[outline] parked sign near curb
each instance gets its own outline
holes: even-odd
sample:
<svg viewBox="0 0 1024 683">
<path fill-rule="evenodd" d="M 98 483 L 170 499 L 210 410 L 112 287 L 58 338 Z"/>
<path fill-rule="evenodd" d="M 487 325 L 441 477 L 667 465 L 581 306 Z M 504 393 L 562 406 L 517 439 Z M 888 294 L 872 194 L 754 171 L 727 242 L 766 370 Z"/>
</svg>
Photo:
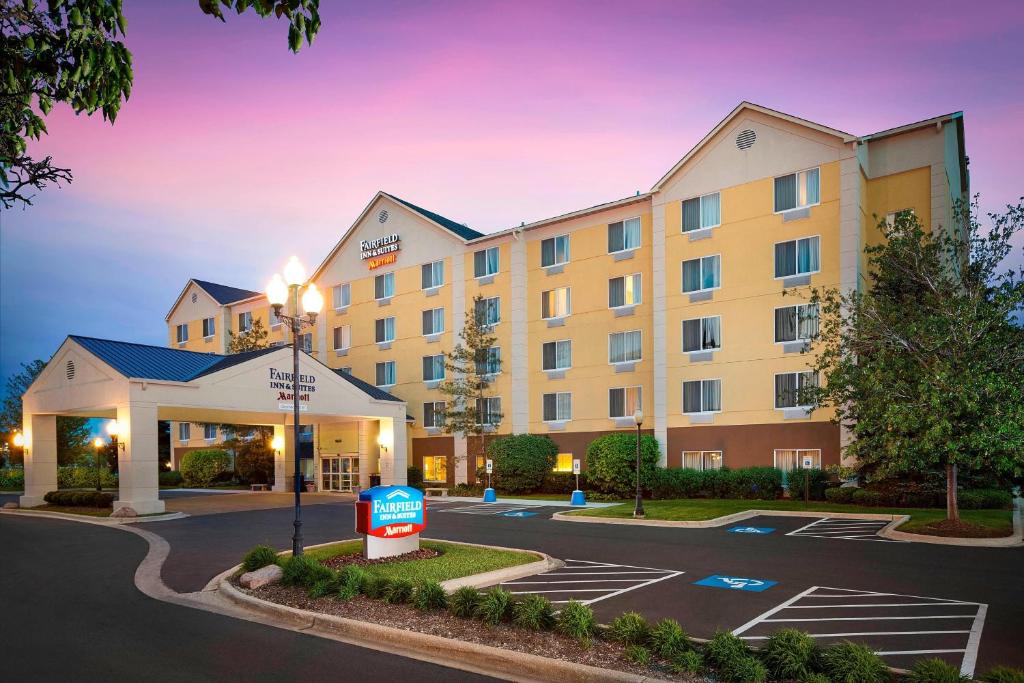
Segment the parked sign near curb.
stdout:
<svg viewBox="0 0 1024 683">
<path fill-rule="evenodd" d="M 717 575 L 713 575 L 695 582 L 695 585 L 714 587 L 751 592 L 762 592 L 777 584 L 777 582 L 768 580 L 740 577 Z"/>
</svg>

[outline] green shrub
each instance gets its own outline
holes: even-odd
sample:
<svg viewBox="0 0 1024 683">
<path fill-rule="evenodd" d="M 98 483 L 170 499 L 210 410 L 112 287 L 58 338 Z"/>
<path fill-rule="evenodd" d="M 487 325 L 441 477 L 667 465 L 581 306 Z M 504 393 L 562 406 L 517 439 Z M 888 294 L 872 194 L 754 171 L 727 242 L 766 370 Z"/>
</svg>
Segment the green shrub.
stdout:
<svg viewBox="0 0 1024 683">
<path fill-rule="evenodd" d="M 596 620 L 590 607 L 575 600 L 570 600 L 559 613 L 557 619 L 557 628 L 559 632 L 576 639 L 584 643 L 588 643 L 596 630 Z"/>
<path fill-rule="evenodd" d="M 83 488 L 95 488 L 97 473 L 95 466 L 75 465 L 58 466 L 58 489 Z M 115 474 L 101 462 L 100 474 L 101 484 L 104 488 L 112 488 L 118 486 L 118 480 Z"/>
<path fill-rule="evenodd" d="M 551 629 L 555 622 L 554 610 L 549 599 L 543 596 L 532 594 L 525 596 L 513 606 L 513 623 L 522 628 L 538 631 Z"/>
<path fill-rule="evenodd" d="M 680 673 L 699 674 L 704 668 L 704 657 L 700 652 L 691 649 L 683 651 L 675 655 L 671 660 L 669 664 L 670 669 L 675 673 Z"/>
<path fill-rule="evenodd" d="M 815 640 L 810 635 L 795 629 L 783 629 L 772 634 L 767 640 L 760 654 L 772 676 L 779 679 L 799 679 L 805 676 L 815 668 L 818 649 Z"/>
<path fill-rule="evenodd" d="M 276 552 L 270 547 L 266 545 L 257 545 L 248 552 L 244 557 L 242 563 L 243 571 L 250 572 L 269 565 L 276 564 L 278 557 Z"/>
<path fill-rule="evenodd" d="M 798 683 L 831 683 L 831 681 L 826 675 L 819 672 L 811 672 L 798 679 Z"/>
<path fill-rule="evenodd" d="M 423 486 L 424 480 L 423 470 L 414 466 L 407 467 L 407 485 L 416 488 Z"/>
<path fill-rule="evenodd" d="M 414 591 L 414 585 L 411 580 L 403 578 L 398 578 L 391 581 L 383 597 L 386 602 L 392 604 L 403 604 L 409 602 L 413 595 Z"/>
<path fill-rule="evenodd" d="M 496 586 L 485 592 L 480 599 L 475 611 L 475 616 L 488 625 L 496 625 L 507 619 L 511 613 L 513 600 L 510 592 Z"/>
<path fill-rule="evenodd" d="M 658 468 L 654 473 L 650 486 L 651 496 L 656 499 L 669 499 L 692 498 L 708 496 L 707 479 L 704 475 L 704 471 L 684 468 Z"/>
<path fill-rule="evenodd" d="M 418 583 L 412 601 L 413 606 L 417 609 L 424 612 L 444 609 L 447 605 L 448 598 L 447 594 L 441 585 L 435 581 L 426 581 Z"/>
<path fill-rule="evenodd" d="M 746 644 L 738 637 L 727 631 L 718 631 L 705 646 L 705 656 L 712 664 L 723 671 L 733 662 L 750 656 L 750 652 Z"/>
<path fill-rule="evenodd" d="M 52 491 L 44 494 L 44 501 L 52 505 L 70 507 L 84 507 L 107 508 L 112 507 L 115 499 L 115 494 L 106 492 L 88 491 Z"/>
<path fill-rule="evenodd" d="M 1009 509 L 1012 505 L 1012 496 L 1008 491 L 997 489 L 975 489 L 958 491 L 958 504 L 961 509 Z"/>
<path fill-rule="evenodd" d="M 826 500 L 833 503 L 842 504 L 849 504 L 853 502 L 854 494 L 860 489 L 852 486 L 841 486 L 826 489 L 824 493 Z"/>
<path fill-rule="evenodd" d="M 569 494 L 576 489 L 576 476 L 570 472 L 557 472 L 551 471 L 546 474 L 541 486 L 538 492 L 552 494 Z M 585 472 L 579 475 L 579 484 L 581 489 L 585 490 L 587 486 L 587 481 Z"/>
<path fill-rule="evenodd" d="M 724 478 L 725 498 L 773 500 L 777 498 L 782 494 L 782 472 L 774 467 L 749 467 L 732 470 L 726 469 L 719 471 Z"/>
<path fill-rule="evenodd" d="M 274 451 L 263 442 L 258 440 L 242 442 L 236 452 L 235 461 L 235 469 L 240 477 L 251 483 L 260 484 L 272 483 L 274 479 Z"/>
<path fill-rule="evenodd" d="M 449 598 L 449 610 L 456 616 L 462 618 L 470 618 L 474 616 L 478 605 L 480 601 L 480 592 L 475 588 L 471 586 L 462 586 L 455 591 Z"/>
<path fill-rule="evenodd" d="M 173 486 L 180 486 L 183 481 L 183 477 L 180 471 L 174 470 L 169 471 L 163 471 L 158 473 L 158 481 L 160 486 L 170 487 Z"/>
<path fill-rule="evenodd" d="M 631 611 L 622 614 L 614 619 L 610 625 L 608 634 L 609 638 L 626 646 L 635 645 L 646 645 L 650 636 L 651 627 L 644 617 L 635 611 Z"/>
<path fill-rule="evenodd" d="M 349 600 L 354 598 L 362 592 L 362 587 L 368 576 L 367 572 L 356 565 L 350 565 L 343 566 L 338 575 L 336 597 L 343 600 Z"/>
<path fill-rule="evenodd" d="M 690 649 L 691 645 L 688 636 L 676 620 L 665 618 L 656 623 L 650 631 L 650 644 L 655 653 L 664 659 L 671 659 L 683 651 Z"/>
<path fill-rule="evenodd" d="M 788 473 L 787 489 L 791 498 L 801 500 L 805 497 L 805 480 L 808 484 L 808 491 L 810 500 L 824 500 L 829 481 L 829 474 L 822 469 L 812 468 L 807 469 L 799 468 Z"/>
<path fill-rule="evenodd" d="M 309 588 L 308 593 L 309 597 L 314 598 L 318 598 L 337 593 L 338 587 L 338 575 L 332 572 L 332 576 L 319 579 Z"/>
<path fill-rule="evenodd" d="M 224 449 L 198 449 L 187 453 L 182 457 L 180 468 L 184 483 L 190 487 L 205 488 L 211 486 L 221 473 L 228 471 L 230 464 L 230 456 Z"/>
<path fill-rule="evenodd" d="M 374 599 L 384 599 L 390 590 L 390 585 L 391 581 L 388 577 L 375 575 L 367 573 L 361 585 L 361 591 L 367 598 Z"/>
<path fill-rule="evenodd" d="M 651 659 L 650 651 L 647 648 L 640 645 L 631 645 L 626 648 L 625 655 L 626 659 L 636 664 L 643 666 L 649 666 Z"/>
<path fill-rule="evenodd" d="M 887 498 L 885 494 L 879 491 L 857 488 L 852 496 L 852 502 L 859 505 L 870 506 L 882 506 L 887 504 Z"/>
<path fill-rule="evenodd" d="M 938 658 L 930 658 L 916 661 L 906 679 L 907 683 L 970 683 L 970 678 L 961 674 L 959 669 Z"/>
<path fill-rule="evenodd" d="M 20 491 L 24 490 L 24 468 L 14 468 L 0 467 L 0 490 L 7 491 Z"/>
<path fill-rule="evenodd" d="M 760 660 L 752 656 L 748 655 L 732 661 L 727 667 L 721 669 L 721 673 L 725 679 L 734 683 L 765 683 L 768 679 L 768 674 L 767 670 Z"/>
<path fill-rule="evenodd" d="M 554 442 L 546 435 L 524 434 L 516 434 L 495 438 L 486 445 L 486 455 L 494 461 L 493 483 L 495 487 L 512 494 L 534 492 L 540 489 L 546 476 L 550 473 L 555 465 L 558 449 Z"/>
<path fill-rule="evenodd" d="M 627 496 L 636 489 L 636 456 L 637 440 L 635 432 L 619 432 L 602 435 L 588 444 L 586 456 L 588 484 L 602 492 L 623 496 Z M 649 489 L 654 480 L 659 454 L 657 441 L 653 436 L 643 435 L 640 440 L 641 460 L 640 480 L 642 488 Z"/>
<path fill-rule="evenodd" d="M 285 585 L 311 587 L 320 580 L 332 578 L 334 572 L 316 560 L 306 555 L 288 557 L 283 566 L 282 583 Z"/>
<path fill-rule="evenodd" d="M 985 683 L 1024 683 L 1024 670 L 1001 666 L 996 666 L 983 674 L 980 679 Z"/>
<path fill-rule="evenodd" d="M 483 486 L 479 485 L 457 484 L 451 488 L 451 495 L 462 497 L 479 497 L 483 495 Z"/>
<path fill-rule="evenodd" d="M 887 666 L 879 656 L 870 648 L 861 644 L 845 641 L 831 645 L 821 653 L 821 662 L 823 671 L 833 683 L 888 683 L 891 679 Z"/>
</svg>

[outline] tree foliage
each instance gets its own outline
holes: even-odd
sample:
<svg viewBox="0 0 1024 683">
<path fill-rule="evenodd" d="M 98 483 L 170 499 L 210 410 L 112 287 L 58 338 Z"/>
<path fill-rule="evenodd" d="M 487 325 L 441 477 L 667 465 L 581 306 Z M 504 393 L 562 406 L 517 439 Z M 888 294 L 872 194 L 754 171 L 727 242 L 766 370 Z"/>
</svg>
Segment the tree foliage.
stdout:
<svg viewBox="0 0 1024 683">
<path fill-rule="evenodd" d="M 899 214 L 893 225 L 880 224 L 884 243 L 865 248 L 868 264 L 865 291 L 812 290 L 812 300 L 820 305 L 821 328 L 811 348 L 817 354 L 813 366 L 826 381 L 808 391 L 814 405 L 835 407 L 837 421 L 849 428 L 855 437 L 846 452 L 858 459 L 861 469 L 879 478 L 938 468 L 946 469 L 948 518 L 957 520 L 956 477 L 958 467 L 1019 477 L 1024 469 L 1024 331 L 1013 319 L 1024 311 L 1024 280 L 1021 272 L 1004 266 L 1015 236 L 1024 226 L 1024 204 L 1008 207 L 1005 214 L 990 214 L 991 228 L 983 231 L 977 219 L 977 203 L 959 210 L 954 229 L 926 230 L 911 211 Z"/>
<path fill-rule="evenodd" d="M 22 397 L 46 366 L 46 362 L 37 359 L 29 363 L 21 363 L 22 370 L 6 378 L 5 393 L 0 409 L 0 441 L 10 446 L 10 462 L 20 464 L 23 460 L 22 449 L 10 445 L 15 433 L 23 430 L 23 420 Z M 58 464 L 75 464 L 91 451 L 89 440 L 90 434 L 89 419 L 80 417 L 62 417 L 57 418 L 57 436 Z"/>
<path fill-rule="evenodd" d="M 556 444 L 546 435 L 524 434 L 500 436 L 487 444 L 486 451 L 488 457 L 494 460 L 494 474 L 496 487 L 507 493 L 531 493 L 539 490 L 545 478 L 555 466 L 558 452 Z"/>
<path fill-rule="evenodd" d="M 234 354 L 258 350 L 268 348 L 270 344 L 268 330 L 263 326 L 262 319 L 256 317 L 253 321 L 249 329 L 238 334 L 231 330 L 227 331 L 229 335 L 228 354 Z"/>
</svg>

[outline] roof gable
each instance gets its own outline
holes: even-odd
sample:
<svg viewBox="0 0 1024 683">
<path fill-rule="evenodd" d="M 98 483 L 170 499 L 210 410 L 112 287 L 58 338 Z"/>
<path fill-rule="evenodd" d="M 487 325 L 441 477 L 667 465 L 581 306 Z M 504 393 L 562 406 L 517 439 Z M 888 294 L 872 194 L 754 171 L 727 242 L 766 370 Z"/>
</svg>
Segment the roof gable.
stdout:
<svg viewBox="0 0 1024 683">
<path fill-rule="evenodd" d="M 220 284 L 193 278 L 190 280 L 195 283 L 214 298 L 219 304 L 224 305 L 235 303 L 239 301 L 256 297 L 263 296 L 261 292 Z"/>
<path fill-rule="evenodd" d="M 484 236 L 484 234 L 472 229 L 465 225 L 458 223 L 438 214 L 418 206 L 396 196 L 391 194 L 381 192 L 386 196 L 399 203 L 409 208 L 465 240 L 472 240 Z"/>
<path fill-rule="evenodd" d="M 224 357 L 217 354 L 189 351 L 163 347 L 72 335 L 68 337 L 125 377 L 156 380 L 185 382 L 212 366 Z"/>
</svg>

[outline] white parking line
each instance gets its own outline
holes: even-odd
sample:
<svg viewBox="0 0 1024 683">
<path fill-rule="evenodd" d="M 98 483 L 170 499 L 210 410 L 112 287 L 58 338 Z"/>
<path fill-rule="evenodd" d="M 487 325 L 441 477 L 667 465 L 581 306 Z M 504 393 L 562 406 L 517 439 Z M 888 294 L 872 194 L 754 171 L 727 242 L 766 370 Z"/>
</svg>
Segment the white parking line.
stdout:
<svg viewBox="0 0 1024 683">
<path fill-rule="evenodd" d="M 497 515 L 509 512 L 516 512 L 528 509 L 522 506 L 493 503 L 482 503 L 468 506 L 441 509 L 435 510 L 438 512 L 483 515 Z"/>
<path fill-rule="evenodd" d="M 564 567 L 542 574 L 504 583 L 502 587 L 515 594 L 562 594 L 564 599 L 551 600 L 554 603 L 566 603 L 573 598 L 587 605 L 675 577 L 685 573 L 680 571 L 567 559 Z M 607 585 L 600 588 L 589 587 L 594 584 L 627 584 L 622 586 Z M 588 577 L 564 579 L 562 577 Z M 525 590 L 514 590 L 521 587 Z M 622 578 L 625 574 L 630 578 Z"/>
<path fill-rule="evenodd" d="M 798 536 L 852 540 L 892 542 L 905 542 L 879 537 L 877 532 L 889 524 L 889 520 L 869 520 L 822 518 L 808 524 L 786 534 L 788 536 Z"/>
</svg>

